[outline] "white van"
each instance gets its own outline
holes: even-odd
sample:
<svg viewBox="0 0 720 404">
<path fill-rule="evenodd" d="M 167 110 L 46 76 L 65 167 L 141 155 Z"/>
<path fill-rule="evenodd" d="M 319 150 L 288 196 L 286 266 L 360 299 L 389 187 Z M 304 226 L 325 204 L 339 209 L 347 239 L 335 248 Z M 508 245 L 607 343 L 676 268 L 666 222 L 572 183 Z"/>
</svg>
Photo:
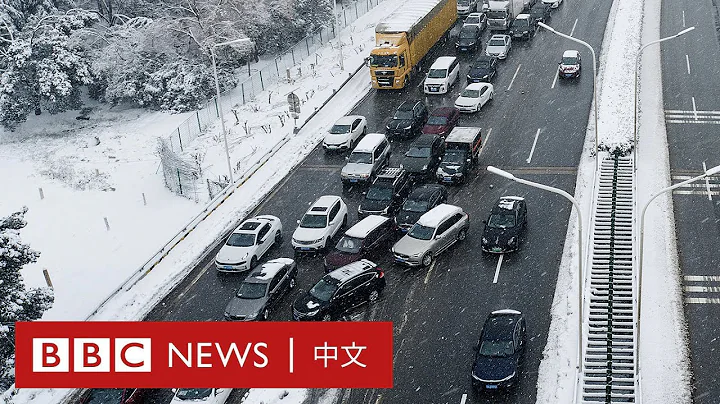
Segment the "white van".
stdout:
<svg viewBox="0 0 720 404">
<path fill-rule="evenodd" d="M 429 70 L 424 83 L 424 90 L 425 94 L 446 94 L 458 78 L 459 72 L 459 62 L 456 57 L 448 56 L 443 56 L 436 59 Z"/>
</svg>

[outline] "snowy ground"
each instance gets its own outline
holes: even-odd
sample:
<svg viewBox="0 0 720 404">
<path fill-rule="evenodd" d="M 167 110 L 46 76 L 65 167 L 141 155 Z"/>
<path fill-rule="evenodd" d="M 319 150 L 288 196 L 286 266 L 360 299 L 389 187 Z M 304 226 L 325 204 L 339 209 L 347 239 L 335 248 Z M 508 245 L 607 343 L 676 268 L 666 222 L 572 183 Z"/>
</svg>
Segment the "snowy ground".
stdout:
<svg viewBox="0 0 720 404">
<path fill-rule="evenodd" d="M 155 137 L 167 134 L 186 116 L 114 108 L 95 111 L 92 121 L 75 121 L 75 113 L 35 118 L 13 134 L 0 133 L 0 172 L 13 174 L 0 177 L 0 189 L 8 190 L 0 201 L 0 215 L 8 214 L 26 205 L 30 208 L 22 238 L 42 253 L 39 262 L 24 269 L 23 275 L 30 286 L 45 285 L 41 270 L 47 267 L 55 287 L 56 305 L 43 318 L 49 320 L 82 320 L 113 290 L 204 206 L 170 193 L 163 185 L 155 154 Z M 318 143 L 327 127 L 356 103 L 369 89 L 368 71 L 362 69 L 328 108 L 283 146 L 281 150 L 194 232 L 154 270 L 133 289 L 107 305 L 94 319 L 128 320 L 141 318 L 191 267 L 194 261 L 216 237 L 248 212 Z M 666 289 L 677 270 L 671 200 L 666 198 L 651 212 L 652 234 L 662 235 L 646 242 L 652 266 L 668 272 L 645 282 L 645 302 L 642 363 L 661 363 L 665 366 L 643 366 L 644 402 L 689 402 L 688 377 L 685 346 L 678 332 L 683 321 L 678 290 Z M 343 36 L 346 72 L 339 72 L 336 48 L 322 48 L 313 77 L 308 61 L 303 67 L 304 77 L 291 84 L 283 84 L 260 96 L 256 103 L 240 108 L 241 121 L 273 123 L 273 131 L 267 135 L 257 127 L 249 134 L 226 113 L 233 160 L 248 168 L 278 141 L 291 134 L 291 126 L 281 127 L 277 115 L 286 109 L 285 95 L 293 89 L 305 100 L 301 122 L 355 69 L 373 44 L 373 25 L 404 1 L 388 0 L 346 29 Z M 632 135 L 632 99 L 624 89 L 632 85 L 632 75 L 612 73 L 619 69 L 630 72 L 644 25 L 643 43 L 658 36 L 660 1 L 648 0 L 642 17 L 643 0 L 615 1 L 601 59 L 599 105 L 601 136 L 604 144 L 618 144 Z M 575 325 L 577 288 L 572 273 L 577 233 L 572 215 L 553 308 L 553 321 L 539 377 L 538 402 L 571 402 L 574 387 L 576 342 L 566 335 L 577 335 Z M 661 139 L 642 143 L 639 184 L 641 203 L 651 191 L 668 183 L 666 139 L 661 114 L 643 114 L 643 133 L 658 133 Z M 662 110 L 660 74 L 653 68 L 660 65 L 658 51 L 646 51 L 641 99 L 644 111 Z M 225 162 L 216 124 L 192 146 L 205 153 L 204 165 L 210 172 L 224 173 Z M 576 194 L 588 219 L 592 200 L 594 161 L 586 152 L 581 161 Z M 246 403 L 302 403 L 309 393 L 304 390 L 252 390 Z M 64 390 L 21 391 L 13 402 L 55 403 L 65 394 Z M 586 151 L 593 147 L 594 128 L 588 127 Z M 332 389 L 324 401 L 332 402 Z M 110 230 L 105 227 L 104 218 L 108 219 Z M 601 80 L 606 74 L 614 80 Z"/>
</svg>

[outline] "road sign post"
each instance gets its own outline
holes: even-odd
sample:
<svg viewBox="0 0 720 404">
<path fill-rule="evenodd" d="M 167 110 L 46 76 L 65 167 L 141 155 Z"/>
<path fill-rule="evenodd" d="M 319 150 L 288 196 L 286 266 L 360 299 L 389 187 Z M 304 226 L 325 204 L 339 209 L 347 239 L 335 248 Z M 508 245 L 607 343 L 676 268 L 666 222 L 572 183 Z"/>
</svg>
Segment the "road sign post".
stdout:
<svg viewBox="0 0 720 404">
<path fill-rule="evenodd" d="M 300 110 L 300 100 L 298 96 L 292 91 L 287 97 L 289 105 L 289 111 L 291 115 L 294 120 L 294 133 L 297 133 L 298 129 L 297 128 L 297 119 L 299 118 Z"/>
</svg>

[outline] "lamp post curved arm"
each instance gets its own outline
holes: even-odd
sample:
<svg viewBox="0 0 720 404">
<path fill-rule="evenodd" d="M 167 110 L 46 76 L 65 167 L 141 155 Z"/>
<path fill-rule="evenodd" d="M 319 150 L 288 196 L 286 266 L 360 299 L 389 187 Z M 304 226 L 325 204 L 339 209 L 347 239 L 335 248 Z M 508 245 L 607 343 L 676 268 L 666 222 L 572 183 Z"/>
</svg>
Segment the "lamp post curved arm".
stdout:
<svg viewBox="0 0 720 404">
<path fill-rule="evenodd" d="M 639 64 L 641 57 L 643 51 L 648 47 L 655 44 L 658 44 L 665 41 L 676 38 L 694 30 L 694 26 L 681 31 L 674 35 L 656 40 L 650 42 L 640 47 L 635 62 L 634 92 L 634 122 L 633 126 L 634 132 L 633 144 L 634 158 L 634 170 L 637 171 L 637 158 L 638 136 L 638 106 Z"/>
<path fill-rule="evenodd" d="M 583 259 L 582 248 L 582 218 L 580 208 L 575 198 L 565 191 L 561 189 L 519 178 L 510 173 L 493 166 L 488 166 L 487 171 L 519 183 L 561 195 L 570 201 L 576 209 L 578 226 L 578 318 L 578 341 L 577 368 L 579 372 L 582 365 L 583 306 L 583 267 L 582 263 Z"/>
<path fill-rule="evenodd" d="M 558 31 L 542 22 L 538 22 L 538 25 L 562 37 L 580 44 L 588 48 L 591 52 L 593 65 L 593 92 L 594 114 L 595 136 L 595 160 L 596 164 L 594 168 L 598 169 L 599 165 L 599 160 L 598 149 L 599 145 L 598 143 L 599 139 L 598 134 L 598 114 L 597 91 L 596 85 L 597 79 L 597 75 L 596 56 L 593 48 L 588 43 L 576 38 Z"/>
<path fill-rule="evenodd" d="M 640 368 L 639 356 L 640 350 L 640 331 L 642 295 L 643 256 L 644 238 L 644 225 L 646 212 L 650 204 L 659 196 L 680 187 L 704 178 L 709 176 L 718 174 L 720 171 L 720 164 L 708 170 L 701 175 L 691 178 L 687 180 L 665 188 L 653 194 L 645 204 L 642 210 L 640 221 L 640 229 L 638 273 L 638 294 L 637 299 L 638 303 L 637 312 L 637 344 L 635 361 L 636 365 L 636 375 L 639 374 Z"/>
</svg>

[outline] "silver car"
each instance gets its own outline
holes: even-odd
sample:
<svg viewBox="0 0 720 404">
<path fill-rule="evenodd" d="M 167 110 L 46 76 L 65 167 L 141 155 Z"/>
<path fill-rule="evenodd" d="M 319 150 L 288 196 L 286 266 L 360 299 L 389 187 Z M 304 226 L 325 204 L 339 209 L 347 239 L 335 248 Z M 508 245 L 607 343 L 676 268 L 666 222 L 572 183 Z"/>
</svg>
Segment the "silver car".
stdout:
<svg viewBox="0 0 720 404">
<path fill-rule="evenodd" d="M 384 134 L 371 133 L 364 136 L 356 146 L 348 158 L 347 164 L 341 169 L 341 177 L 343 185 L 351 185 L 354 183 L 371 183 L 378 171 L 384 166 L 388 164 L 390 156 L 390 144 Z"/>
<path fill-rule="evenodd" d="M 511 49 L 512 43 L 510 35 L 496 34 L 489 39 L 486 48 L 486 55 L 496 57 L 501 60 L 506 58 Z"/>
<path fill-rule="evenodd" d="M 458 241 L 462 241 L 466 238 L 469 225 L 469 216 L 459 207 L 446 204 L 441 204 L 422 215 L 409 232 L 393 246 L 392 251 L 396 262 L 402 264 L 410 266 L 429 266 L 434 258 Z"/>
<path fill-rule="evenodd" d="M 268 262 L 257 268 L 242 282 L 237 290 L 236 295 L 227 305 L 224 315 L 227 320 L 242 321 L 268 320 L 270 311 L 279 305 L 282 299 L 289 291 L 295 287 L 298 270 L 295 260 L 287 258 L 278 258 Z"/>
</svg>

